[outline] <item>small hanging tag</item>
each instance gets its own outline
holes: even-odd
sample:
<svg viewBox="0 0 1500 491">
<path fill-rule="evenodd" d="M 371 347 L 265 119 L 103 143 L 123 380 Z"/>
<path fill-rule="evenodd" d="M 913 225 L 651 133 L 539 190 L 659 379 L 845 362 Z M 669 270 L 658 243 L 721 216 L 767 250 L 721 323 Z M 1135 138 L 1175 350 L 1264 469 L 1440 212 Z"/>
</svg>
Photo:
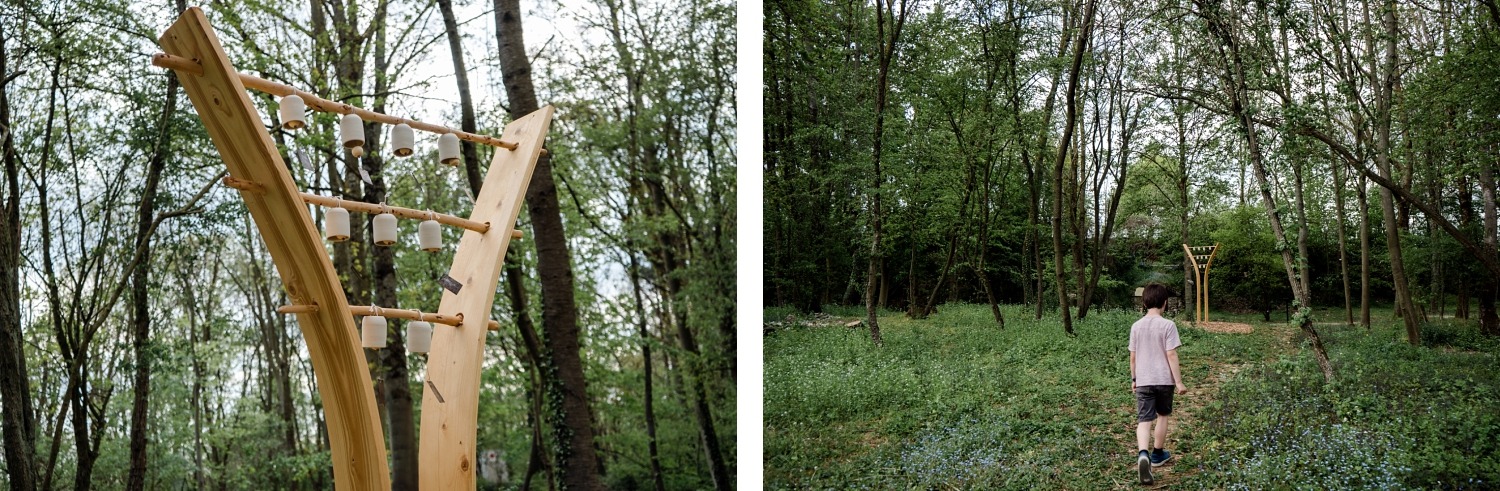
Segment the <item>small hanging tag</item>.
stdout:
<svg viewBox="0 0 1500 491">
<path fill-rule="evenodd" d="M 368 173 L 362 167 L 358 167 L 359 174 L 362 180 L 365 184 L 373 186 L 373 183 Z"/>
<path fill-rule="evenodd" d="M 300 163 L 306 170 L 310 172 L 314 171 L 313 167 L 308 156 L 304 150 L 298 149 L 296 152 L 296 156 Z"/>
<path fill-rule="evenodd" d="M 454 294 L 458 294 L 463 285 L 455 279 L 445 273 L 438 281 L 444 288 Z"/>
</svg>

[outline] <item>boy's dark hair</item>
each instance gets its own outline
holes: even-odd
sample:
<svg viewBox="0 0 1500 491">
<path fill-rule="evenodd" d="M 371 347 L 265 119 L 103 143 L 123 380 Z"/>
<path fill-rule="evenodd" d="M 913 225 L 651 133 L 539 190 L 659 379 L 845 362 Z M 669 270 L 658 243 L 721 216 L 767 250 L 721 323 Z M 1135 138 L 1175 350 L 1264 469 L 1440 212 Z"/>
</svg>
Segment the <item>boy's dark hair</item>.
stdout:
<svg viewBox="0 0 1500 491">
<path fill-rule="evenodd" d="M 1144 307 L 1148 309 L 1155 308 L 1165 309 L 1167 301 L 1170 297 L 1175 296 L 1171 289 L 1164 285 L 1159 283 L 1150 283 L 1145 286 L 1142 294 Z"/>
</svg>

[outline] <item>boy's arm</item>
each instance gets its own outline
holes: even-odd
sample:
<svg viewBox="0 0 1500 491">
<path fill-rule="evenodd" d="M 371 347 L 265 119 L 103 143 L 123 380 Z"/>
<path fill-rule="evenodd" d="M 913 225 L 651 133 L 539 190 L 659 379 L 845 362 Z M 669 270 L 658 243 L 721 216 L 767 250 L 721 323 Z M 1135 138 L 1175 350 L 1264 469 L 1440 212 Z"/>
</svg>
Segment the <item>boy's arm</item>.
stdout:
<svg viewBox="0 0 1500 491">
<path fill-rule="evenodd" d="M 1166 352 L 1171 373 L 1175 382 L 1176 390 L 1177 394 L 1184 394 L 1187 390 L 1183 382 L 1179 365 L 1177 350 L 1173 349 Z"/>
<path fill-rule="evenodd" d="M 1129 360 L 1130 364 L 1131 384 L 1131 389 L 1133 393 L 1136 388 L 1136 353 L 1133 351 L 1131 351 Z"/>
</svg>

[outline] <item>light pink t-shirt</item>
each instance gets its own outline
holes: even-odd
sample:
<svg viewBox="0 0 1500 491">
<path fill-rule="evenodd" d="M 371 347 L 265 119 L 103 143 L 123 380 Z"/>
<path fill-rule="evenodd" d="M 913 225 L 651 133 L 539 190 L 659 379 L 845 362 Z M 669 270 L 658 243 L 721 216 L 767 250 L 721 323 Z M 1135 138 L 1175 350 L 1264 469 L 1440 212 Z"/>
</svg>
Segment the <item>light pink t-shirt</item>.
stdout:
<svg viewBox="0 0 1500 491">
<path fill-rule="evenodd" d="M 1146 315 L 1132 325 L 1129 341 L 1129 350 L 1135 353 L 1136 361 L 1135 384 L 1139 386 L 1162 385 L 1176 385 L 1170 369 L 1166 352 L 1178 348 L 1181 344 L 1175 322 L 1157 315 Z"/>
</svg>

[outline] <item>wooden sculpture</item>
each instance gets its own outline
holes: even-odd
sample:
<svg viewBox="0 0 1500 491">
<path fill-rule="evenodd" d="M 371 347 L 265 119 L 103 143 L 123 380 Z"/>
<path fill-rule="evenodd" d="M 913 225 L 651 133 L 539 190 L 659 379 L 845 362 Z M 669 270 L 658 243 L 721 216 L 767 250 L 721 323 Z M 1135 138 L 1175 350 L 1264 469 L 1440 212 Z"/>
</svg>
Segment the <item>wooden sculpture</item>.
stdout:
<svg viewBox="0 0 1500 491">
<path fill-rule="evenodd" d="M 421 122 L 398 118 L 327 100 L 292 87 L 236 72 L 201 9 L 189 7 L 158 41 L 164 52 L 153 57 L 153 64 L 175 70 L 229 171 L 224 183 L 240 192 L 274 262 L 292 304 L 278 310 L 295 315 L 308 347 L 325 411 L 336 488 L 343 490 L 390 489 L 390 480 L 382 428 L 354 316 L 371 314 L 429 321 L 433 325 L 421 411 L 419 458 L 421 490 L 475 489 L 475 444 L 480 374 L 487 330 L 499 328 L 489 317 L 509 240 L 520 235 L 513 227 L 553 115 L 550 105 L 508 124 L 500 138 L 471 134 Z M 298 188 L 245 89 L 250 88 L 285 98 L 285 105 L 300 112 L 287 127 L 303 126 L 299 106 L 438 133 L 445 150 L 460 139 L 498 147 L 470 217 L 465 218 L 378 204 L 355 202 L 305 193 Z M 349 305 L 308 208 L 308 204 L 368 213 L 388 213 L 407 219 L 430 220 L 465 229 L 447 277 L 457 281 L 445 286 L 438 313 L 422 313 L 408 310 Z"/>
<path fill-rule="evenodd" d="M 1195 323 L 1209 322 L 1208 291 L 1208 278 L 1213 260 L 1220 245 L 1216 243 L 1211 246 L 1191 246 L 1183 244 L 1186 258 L 1193 267 L 1195 291 L 1195 308 L 1194 315 Z"/>
</svg>

